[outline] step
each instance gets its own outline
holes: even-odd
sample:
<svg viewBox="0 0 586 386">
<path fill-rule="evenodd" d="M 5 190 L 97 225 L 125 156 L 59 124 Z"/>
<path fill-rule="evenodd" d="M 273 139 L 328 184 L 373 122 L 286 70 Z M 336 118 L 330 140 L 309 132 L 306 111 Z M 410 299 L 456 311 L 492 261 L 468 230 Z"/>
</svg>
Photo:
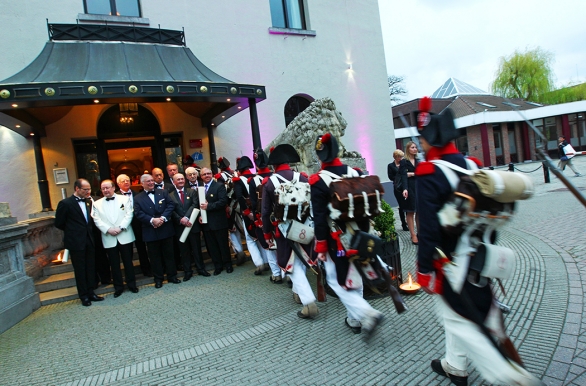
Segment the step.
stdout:
<svg viewBox="0 0 586 386">
<path fill-rule="evenodd" d="M 78 299 L 77 289 L 73 272 L 65 272 L 41 279 L 35 283 L 36 290 L 39 294 L 42 305 L 53 304 Z M 141 286 L 154 284 L 154 279 L 151 277 L 146 277 L 140 272 L 139 261 L 133 261 L 135 269 L 137 286 Z M 95 291 L 96 294 L 101 295 L 115 292 L 113 284 L 98 287 Z M 207 271 L 213 270 L 213 265 L 210 258 L 203 261 L 205 262 Z M 184 271 L 178 271 L 177 276 L 181 279 L 184 275 Z M 248 259 L 250 259 L 249 251 L 245 250 Z M 235 265 L 235 260 L 232 261 Z M 198 274 L 194 273 L 195 277 Z"/>
<path fill-rule="evenodd" d="M 42 306 L 73 300 L 79 299 L 74 281 L 74 286 L 49 291 L 39 294 Z M 152 277 L 146 277 L 141 274 L 136 276 L 136 283 L 137 287 L 154 284 L 154 281 Z M 101 286 L 94 291 L 98 295 L 105 295 L 113 293 L 115 292 L 114 285 L 110 284 L 105 286 Z M 183 272 L 178 272 L 178 277 L 183 277 Z M 125 292 L 131 293 L 126 289 L 125 287 Z"/>
</svg>

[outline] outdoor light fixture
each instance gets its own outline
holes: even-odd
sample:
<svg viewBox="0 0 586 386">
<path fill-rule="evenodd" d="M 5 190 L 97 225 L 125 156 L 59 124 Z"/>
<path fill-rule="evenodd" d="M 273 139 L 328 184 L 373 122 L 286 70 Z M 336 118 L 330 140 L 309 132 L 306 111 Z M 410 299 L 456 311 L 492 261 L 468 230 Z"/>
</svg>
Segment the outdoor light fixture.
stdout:
<svg viewBox="0 0 586 386">
<path fill-rule="evenodd" d="M 352 64 L 350 62 L 347 67 L 348 70 L 352 70 L 353 68 Z"/>
<path fill-rule="evenodd" d="M 238 109 L 242 109 L 242 107 L 240 106 L 238 106 Z"/>
<path fill-rule="evenodd" d="M 12 108 L 13 107 L 15 108 L 19 106 L 16 104 L 12 104 Z"/>
<path fill-rule="evenodd" d="M 166 101 L 171 101 L 171 98 L 166 98 Z"/>
<path fill-rule="evenodd" d="M 95 99 L 97 100 L 94 100 L 94 103 L 99 103 L 99 100 Z"/>
<path fill-rule="evenodd" d="M 226 118 L 224 117 L 226 116 L 222 116 L 222 119 Z"/>
<path fill-rule="evenodd" d="M 14 126 L 17 128 L 20 128 L 22 126 L 18 124 Z"/>
<path fill-rule="evenodd" d="M 232 100 L 229 98 L 226 100 L 229 102 Z"/>
<path fill-rule="evenodd" d="M 30 136 L 34 136 L 35 135 L 33 131 L 32 133 L 31 131 Z"/>
</svg>

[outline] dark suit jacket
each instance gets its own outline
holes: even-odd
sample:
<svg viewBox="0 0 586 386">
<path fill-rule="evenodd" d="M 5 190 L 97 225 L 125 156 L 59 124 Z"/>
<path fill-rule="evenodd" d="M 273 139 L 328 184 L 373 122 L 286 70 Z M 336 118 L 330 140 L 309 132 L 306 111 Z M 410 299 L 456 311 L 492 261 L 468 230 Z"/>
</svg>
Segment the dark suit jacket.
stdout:
<svg viewBox="0 0 586 386">
<path fill-rule="evenodd" d="M 94 222 L 90 214 L 92 207 L 91 200 L 87 199 L 85 203 L 89 221 L 87 221 L 78 203 L 73 195 L 58 203 L 55 216 L 55 226 L 64 231 L 64 248 L 70 250 L 82 250 L 88 247 L 95 247 L 93 231 Z"/>
<path fill-rule="evenodd" d="M 194 209 L 199 209 L 199 203 L 198 194 L 193 189 L 185 188 L 185 199 L 183 204 L 176 189 L 170 194 L 171 199 L 175 202 L 175 207 L 172 215 L 176 236 L 180 236 L 185 227 L 179 223 L 183 217 L 190 217 Z M 192 226 L 192 231 L 198 232 L 202 229 L 198 220 L 199 214 Z"/>
<path fill-rule="evenodd" d="M 146 242 L 156 241 L 171 237 L 175 234 L 172 222 L 172 214 L 175 206 L 174 202 L 170 197 L 167 191 L 163 189 L 155 189 L 155 202 L 153 203 L 145 190 L 134 197 L 134 216 L 142 223 L 143 239 Z M 158 228 L 154 228 L 150 222 L 152 218 L 162 217 L 161 216 L 165 217 L 168 221 Z"/>
<path fill-rule="evenodd" d="M 213 230 L 228 229 L 228 219 L 226 215 L 226 207 L 229 201 L 227 195 L 225 185 L 221 183 L 212 180 L 211 184 L 206 195 L 206 199 L 208 203 L 207 212 L 207 224 L 204 224 L 203 230 Z"/>
</svg>

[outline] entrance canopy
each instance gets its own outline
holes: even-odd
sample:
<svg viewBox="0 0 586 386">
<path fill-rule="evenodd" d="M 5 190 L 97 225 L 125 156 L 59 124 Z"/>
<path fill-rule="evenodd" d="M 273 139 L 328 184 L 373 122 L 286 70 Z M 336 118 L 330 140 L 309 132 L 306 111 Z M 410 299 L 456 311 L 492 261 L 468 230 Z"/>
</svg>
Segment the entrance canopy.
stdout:
<svg viewBox="0 0 586 386">
<path fill-rule="evenodd" d="M 186 112 L 201 119 L 203 126 L 217 126 L 231 116 L 266 98 L 265 86 L 235 83 L 217 74 L 201 63 L 186 45 L 182 31 L 176 31 L 124 26 L 48 24 L 50 40 L 36 59 L 20 72 L 0 82 L 0 124 L 28 137 L 32 130 L 44 136 L 44 127 L 66 115 L 74 105 L 163 102 L 173 101 Z"/>
</svg>

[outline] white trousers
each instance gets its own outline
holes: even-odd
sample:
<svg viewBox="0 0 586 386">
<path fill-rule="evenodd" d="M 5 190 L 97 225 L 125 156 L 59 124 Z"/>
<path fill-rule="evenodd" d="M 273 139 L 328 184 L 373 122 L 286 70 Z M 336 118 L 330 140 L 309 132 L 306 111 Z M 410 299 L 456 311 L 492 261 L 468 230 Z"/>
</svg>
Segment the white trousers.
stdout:
<svg viewBox="0 0 586 386">
<path fill-rule="evenodd" d="M 272 274 L 272 276 L 276 277 L 280 277 L 282 275 L 282 271 L 279 266 L 277 262 L 277 257 L 276 250 L 269 250 L 262 248 L 261 247 L 261 252 L 264 256 L 263 260 L 268 261 Z"/>
<path fill-rule="evenodd" d="M 293 271 L 289 275 L 293 284 L 293 292 L 297 293 L 303 305 L 307 305 L 315 302 L 316 298 L 310 285 L 306 275 L 306 268 L 304 264 L 298 259 L 300 258 L 294 257 Z"/>
<path fill-rule="evenodd" d="M 439 317 L 443 318 L 445 332 L 446 354 L 445 359 L 449 365 L 447 370 L 454 375 L 461 376 L 467 376 L 468 358 L 472 362 L 483 378 L 491 383 L 511 385 L 537 385 L 542 384 L 539 380 L 515 363 L 504 358 L 475 323 L 457 314 L 446 302 L 441 296 L 436 296 Z M 499 309 L 493 306 L 485 323 L 488 329 L 496 335 L 501 337 L 504 333 L 499 320 Z"/>
<path fill-rule="evenodd" d="M 233 248 L 236 253 L 242 252 L 243 250 L 241 239 L 241 235 L 238 229 L 236 227 L 236 229 L 232 231 L 231 229 L 230 233 L 230 237 L 231 243 Z"/>
<path fill-rule="evenodd" d="M 352 290 L 347 290 L 341 287 L 337 279 L 337 274 L 335 264 L 328 254 L 326 262 L 324 264 L 326 272 L 326 280 L 328 284 L 336 294 L 341 302 L 343 303 L 347 310 L 347 314 L 348 318 L 354 321 L 362 321 L 366 316 L 378 313 L 363 297 L 363 287 Z"/>
<path fill-rule="evenodd" d="M 262 248 L 256 240 L 251 237 L 249 233 L 245 231 L 245 237 L 247 248 L 250 254 L 252 260 L 255 266 L 258 267 L 268 262 L 265 257 L 261 252 Z M 246 225 L 242 217 L 238 216 L 240 222 L 241 222 L 243 229 L 246 229 Z"/>
</svg>

